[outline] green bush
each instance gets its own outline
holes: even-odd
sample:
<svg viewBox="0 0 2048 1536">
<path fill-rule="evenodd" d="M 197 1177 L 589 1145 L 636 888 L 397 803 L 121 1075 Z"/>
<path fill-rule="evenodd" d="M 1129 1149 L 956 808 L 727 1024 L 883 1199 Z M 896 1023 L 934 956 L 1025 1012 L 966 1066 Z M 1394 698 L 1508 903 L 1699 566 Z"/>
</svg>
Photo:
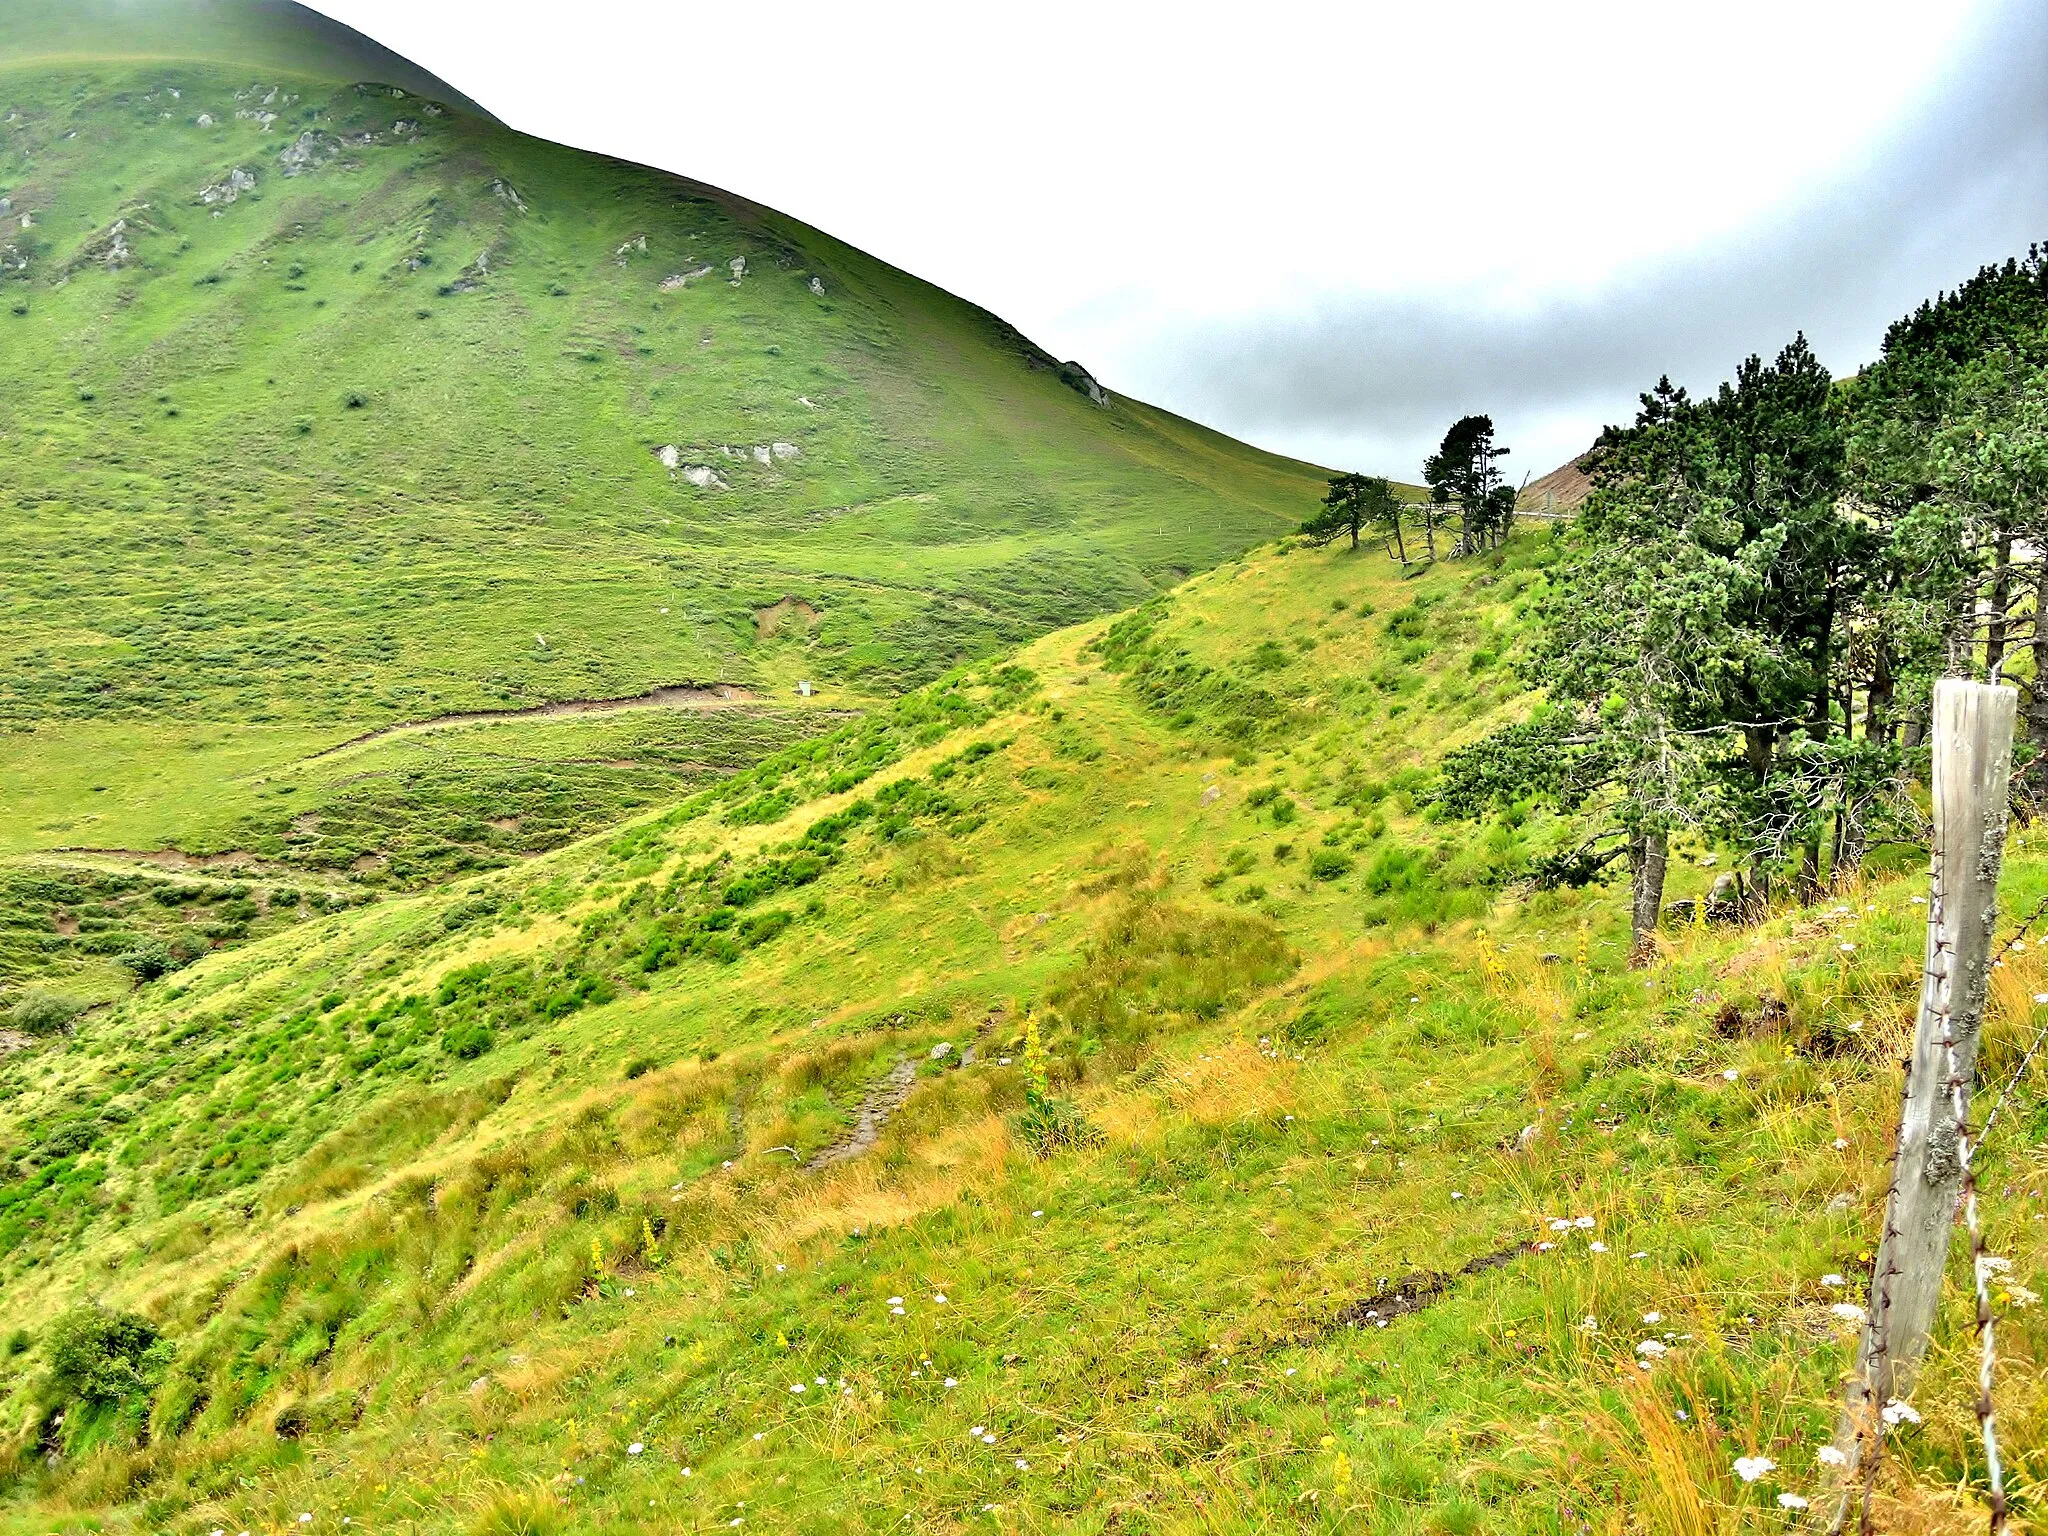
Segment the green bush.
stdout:
<svg viewBox="0 0 2048 1536">
<path fill-rule="evenodd" d="M 72 998 L 39 990 L 30 990 L 19 997 L 4 1016 L 12 1028 L 32 1035 L 56 1033 L 67 1028 L 84 1009 L 84 1004 Z"/>
<path fill-rule="evenodd" d="M 1366 872 L 1365 881 L 1367 890 L 1376 896 L 1411 890 L 1427 876 L 1426 864 L 1420 855 L 1407 848 L 1396 845 L 1383 849 Z"/>
<path fill-rule="evenodd" d="M 451 1055 L 464 1060 L 475 1059 L 489 1052 L 495 1044 L 494 1032 L 485 1024 L 477 1023 L 455 1027 L 444 1036 L 444 1049 Z"/>
<path fill-rule="evenodd" d="M 1353 860 L 1347 855 L 1333 849 L 1319 849 L 1312 854 L 1309 861 L 1309 872 L 1312 878 L 1319 881 L 1330 881 L 1338 879 L 1349 872 L 1353 866 Z"/>
<path fill-rule="evenodd" d="M 138 981 L 145 983 L 156 979 L 179 967 L 179 959 L 165 941 L 148 937 L 117 956 L 117 962 L 130 971 Z"/>
<path fill-rule="evenodd" d="M 176 1351 L 148 1320 L 132 1313 L 110 1312 L 96 1305 L 84 1305 L 62 1314 L 51 1326 L 47 1341 L 47 1369 L 41 1384 L 41 1411 L 68 1450 L 81 1450 L 99 1443 L 137 1438 L 147 1417 L 148 1403 Z"/>
</svg>

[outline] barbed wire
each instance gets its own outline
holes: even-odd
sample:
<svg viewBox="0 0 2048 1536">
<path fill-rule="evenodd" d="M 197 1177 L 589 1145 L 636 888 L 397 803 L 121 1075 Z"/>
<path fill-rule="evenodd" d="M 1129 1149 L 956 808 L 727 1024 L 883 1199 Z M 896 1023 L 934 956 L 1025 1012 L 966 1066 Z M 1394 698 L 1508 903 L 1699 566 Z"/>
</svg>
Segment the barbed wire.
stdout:
<svg viewBox="0 0 2048 1536">
<path fill-rule="evenodd" d="M 1943 930 L 1944 912 L 1930 911 L 1937 935 L 1935 991 L 1941 1043 L 1957 1137 L 1957 1157 L 1961 1173 L 1963 1210 L 1970 1243 L 1980 1349 L 1977 1411 L 1990 1491 L 1990 1536 L 2000 1536 L 2006 1527 L 2007 1509 L 1997 1437 L 1992 1389 L 1996 1363 L 1994 1331 L 1974 1164 L 1978 1144 L 1972 1142 L 1968 1120 L 1969 1088 L 1963 1073 L 1954 1030 L 1954 955 Z M 1933 901 L 1942 902 L 1945 882 L 1936 879 Z M 2020 940 L 2009 940 L 2007 949 Z"/>
</svg>

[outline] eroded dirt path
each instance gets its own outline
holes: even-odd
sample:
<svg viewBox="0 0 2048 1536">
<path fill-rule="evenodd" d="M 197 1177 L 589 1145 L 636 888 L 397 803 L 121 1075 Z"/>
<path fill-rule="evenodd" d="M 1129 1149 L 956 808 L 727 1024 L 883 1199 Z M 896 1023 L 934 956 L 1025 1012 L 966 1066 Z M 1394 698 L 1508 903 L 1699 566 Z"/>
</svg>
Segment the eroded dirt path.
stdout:
<svg viewBox="0 0 2048 1536">
<path fill-rule="evenodd" d="M 666 686 L 638 695 L 617 698 L 564 700 L 524 708 L 457 712 L 421 721 L 400 723 L 370 731 L 310 754 L 303 762 L 314 761 L 390 738 L 483 723 L 602 714 L 643 709 L 714 710 L 759 703 L 758 695 L 737 685 L 711 684 Z"/>
<path fill-rule="evenodd" d="M 902 1106 L 915 1086 L 919 1073 L 916 1059 L 906 1059 L 896 1063 L 886 1075 L 867 1092 L 857 1112 L 854 1126 L 804 1165 L 810 1171 L 818 1171 L 863 1155 L 874 1148 L 889 1120 Z"/>
</svg>

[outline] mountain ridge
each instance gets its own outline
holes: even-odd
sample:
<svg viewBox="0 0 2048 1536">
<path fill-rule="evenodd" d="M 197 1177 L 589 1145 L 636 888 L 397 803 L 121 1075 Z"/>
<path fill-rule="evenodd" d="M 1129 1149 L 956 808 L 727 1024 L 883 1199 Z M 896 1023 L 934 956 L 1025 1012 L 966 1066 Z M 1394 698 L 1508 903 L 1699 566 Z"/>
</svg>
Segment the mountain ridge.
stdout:
<svg viewBox="0 0 2048 1536">
<path fill-rule="evenodd" d="M 295 0 L 6 0 L 7 27 L 0 30 L 0 72 L 84 63 L 209 62 L 242 67 L 284 69 L 301 76 L 338 82 L 391 85 L 495 123 L 498 119 L 456 87 L 371 38 Z"/>
</svg>

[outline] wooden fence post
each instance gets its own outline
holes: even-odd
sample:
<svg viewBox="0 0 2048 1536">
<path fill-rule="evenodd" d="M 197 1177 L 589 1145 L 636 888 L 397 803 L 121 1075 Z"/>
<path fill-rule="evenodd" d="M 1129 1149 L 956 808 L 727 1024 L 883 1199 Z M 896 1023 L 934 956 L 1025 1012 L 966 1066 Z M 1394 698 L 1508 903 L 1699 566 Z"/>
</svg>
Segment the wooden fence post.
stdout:
<svg viewBox="0 0 2048 1536">
<path fill-rule="evenodd" d="M 1947 677 L 1934 687 L 1932 739 L 1933 852 L 1923 980 L 1901 1114 L 1893 1175 L 1871 1281 L 1869 1307 L 1837 1445 L 1848 1456 L 1836 1530 L 1847 1516 L 1848 1475 L 1874 1456 L 1886 1404 L 1907 1397 L 1931 1333 L 1964 1176 L 1958 1110 L 1967 1108 L 1985 1005 L 1998 882 L 2007 827 L 2011 752 L 2017 696 L 2013 689 Z"/>
</svg>

